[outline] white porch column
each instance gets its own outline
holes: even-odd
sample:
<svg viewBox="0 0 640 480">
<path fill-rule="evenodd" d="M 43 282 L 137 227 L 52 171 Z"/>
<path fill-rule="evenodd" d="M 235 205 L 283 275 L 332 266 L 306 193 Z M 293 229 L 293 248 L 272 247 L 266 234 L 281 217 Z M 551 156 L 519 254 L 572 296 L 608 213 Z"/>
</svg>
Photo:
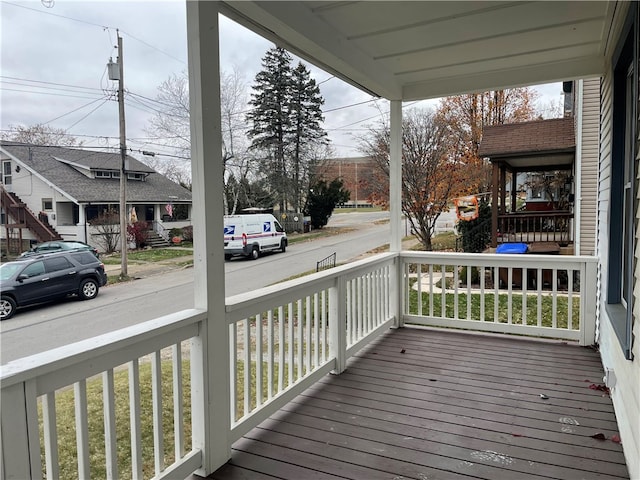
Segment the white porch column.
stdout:
<svg viewBox="0 0 640 480">
<path fill-rule="evenodd" d="M 391 252 L 399 252 L 402 248 L 402 139 L 402 102 L 399 100 L 392 100 L 390 107 L 390 183 L 389 190 L 390 212 L 390 223 L 391 231 L 390 248 Z"/>
<path fill-rule="evenodd" d="M 187 1 L 187 37 L 188 41 L 193 197 L 194 251 L 194 278 L 195 308 L 208 310 L 208 317 L 199 336 L 192 346 L 191 374 L 193 411 L 192 418 L 194 447 L 203 451 L 203 468 L 196 473 L 207 476 L 230 458 L 229 432 L 230 428 L 229 337 L 225 316 L 224 258 L 221 239 L 223 228 L 222 194 L 223 190 L 223 177 L 220 97 L 218 2 L 208 1 Z"/>
<path fill-rule="evenodd" d="M 391 232 L 390 251 L 399 253 L 402 249 L 402 122 L 402 101 L 392 99 L 390 107 L 390 171 L 389 182 L 390 226 Z M 403 326 L 402 315 L 402 292 L 403 278 L 402 263 L 398 255 L 396 259 L 395 268 L 392 272 L 390 298 L 391 313 L 395 318 L 394 326 L 399 328 Z"/>
</svg>

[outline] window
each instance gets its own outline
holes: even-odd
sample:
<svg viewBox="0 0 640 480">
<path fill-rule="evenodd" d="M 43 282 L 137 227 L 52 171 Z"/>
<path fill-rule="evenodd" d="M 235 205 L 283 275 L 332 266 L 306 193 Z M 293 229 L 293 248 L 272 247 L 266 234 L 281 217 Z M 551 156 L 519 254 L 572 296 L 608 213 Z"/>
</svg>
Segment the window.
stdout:
<svg viewBox="0 0 640 480">
<path fill-rule="evenodd" d="M 12 184 L 12 170 L 11 161 L 7 160 L 6 160 L 2 162 L 2 177 L 1 179 L 3 184 L 7 186 Z"/>
<path fill-rule="evenodd" d="M 98 261 L 93 253 L 87 252 L 77 252 L 79 253 L 74 253 L 71 255 L 75 261 L 76 261 L 83 265 L 87 265 L 90 264 L 95 263 Z"/>
<path fill-rule="evenodd" d="M 62 257 L 49 258 L 44 261 L 46 268 L 46 272 L 50 273 L 67 269 L 74 267 L 65 257 L 61 256 Z"/>
<path fill-rule="evenodd" d="M 22 274 L 27 275 L 29 278 L 37 276 L 43 274 L 45 271 L 44 264 L 42 261 L 38 261 L 27 266 L 22 272 Z"/>
<path fill-rule="evenodd" d="M 128 173 L 126 177 L 130 180 L 144 181 L 146 176 L 144 175 L 146 174 L 138 173 Z"/>
<path fill-rule="evenodd" d="M 634 54 L 634 46 L 637 42 L 639 23 L 637 16 L 638 7 L 636 3 L 629 18 L 631 20 L 626 26 L 626 33 L 616 52 L 618 57 L 614 59 L 611 170 L 611 196 L 609 216 L 609 256 L 607 310 L 611 322 L 626 359 L 632 359 L 633 290 L 635 261 L 634 252 L 635 242 L 638 182 L 638 147 L 636 143 L 638 124 L 637 116 L 638 100 L 638 58 Z"/>
<path fill-rule="evenodd" d="M 95 178 L 111 178 L 111 172 L 109 171 L 101 171 L 99 170 L 95 172 Z"/>
<path fill-rule="evenodd" d="M 42 210 L 45 211 L 52 211 L 53 209 L 53 202 L 51 198 L 43 198 L 42 201 Z"/>
</svg>

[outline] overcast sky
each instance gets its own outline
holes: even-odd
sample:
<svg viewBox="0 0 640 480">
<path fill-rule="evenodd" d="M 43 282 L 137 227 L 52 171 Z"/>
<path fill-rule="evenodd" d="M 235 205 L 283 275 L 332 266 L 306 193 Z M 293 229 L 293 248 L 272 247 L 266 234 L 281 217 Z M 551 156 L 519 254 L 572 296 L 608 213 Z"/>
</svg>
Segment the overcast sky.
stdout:
<svg viewBox="0 0 640 480">
<path fill-rule="evenodd" d="M 1 129 L 6 132 L 11 126 L 44 123 L 56 128 L 64 129 L 84 142 L 85 146 L 118 146 L 118 106 L 115 100 L 106 100 L 105 89 L 113 90 L 117 84 L 108 80 L 106 65 L 110 57 L 116 60 L 116 29 L 120 30 L 123 40 L 125 90 L 138 97 L 129 96 L 126 105 L 126 129 L 129 148 L 167 153 L 171 150 L 158 145 L 145 143 L 147 123 L 159 105 L 139 96 L 156 99 L 158 86 L 172 74 L 177 74 L 187 68 L 186 17 L 184 1 L 135 1 L 1 0 L 0 5 L 1 27 L 0 87 Z M 373 101 L 363 105 L 349 106 L 370 100 L 370 96 L 310 65 L 313 76 L 319 84 L 325 101 L 325 126 L 338 156 L 358 156 L 356 136 L 365 131 L 367 125 L 375 123 L 379 110 Z M 259 69 L 262 56 L 273 44 L 223 17 L 220 22 L 221 34 L 221 69 L 229 71 L 236 67 L 244 76 L 247 85 L 251 85 Z M 561 99 L 561 84 L 551 84 L 538 87 L 544 103 Z"/>
</svg>

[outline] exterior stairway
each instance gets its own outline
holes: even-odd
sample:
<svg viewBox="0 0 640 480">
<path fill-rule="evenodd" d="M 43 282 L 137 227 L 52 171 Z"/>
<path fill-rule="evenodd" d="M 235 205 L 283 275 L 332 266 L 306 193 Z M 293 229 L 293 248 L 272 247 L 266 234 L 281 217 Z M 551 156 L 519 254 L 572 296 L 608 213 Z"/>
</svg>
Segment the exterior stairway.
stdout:
<svg viewBox="0 0 640 480">
<path fill-rule="evenodd" d="M 2 206 L 7 216 L 13 219 L 12 224 L 8 221 L 6 226 L 16 228 L 27 228 L 36 238 L 40 242 L 56 240 L 63 240 L 60 235 L 48 222 L 45 218 L 40 218 L 32 212 L 20 198 L 16 194 L 6 191 L 4 186 L 0 186 L 0 191 Z"/>
<path fill-rule="evenodd" d="M 171 245 L 166 240 L 153 230 L 149 230 L 147 236 L 147 240 L 146 242 L 147 246 L 154 248 L 163 248 Z"/>
</svg>

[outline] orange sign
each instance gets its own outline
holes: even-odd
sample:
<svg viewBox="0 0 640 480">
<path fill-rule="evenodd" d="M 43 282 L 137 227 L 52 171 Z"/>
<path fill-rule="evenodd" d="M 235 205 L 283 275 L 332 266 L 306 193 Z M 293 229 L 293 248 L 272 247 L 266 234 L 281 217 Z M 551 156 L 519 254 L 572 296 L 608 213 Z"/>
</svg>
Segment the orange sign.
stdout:
<svg viewBox="0 0 640 480">
<path fill-rule="evenodd" d="M 479 210 L 478 201 L 476 196 L 468 196 L 464 197 L 456 198 L 454 201 L 456 208 L 457 218 L 462 221 L 469 221 L 477 219 L 479 215 Z"/>
</svg>

